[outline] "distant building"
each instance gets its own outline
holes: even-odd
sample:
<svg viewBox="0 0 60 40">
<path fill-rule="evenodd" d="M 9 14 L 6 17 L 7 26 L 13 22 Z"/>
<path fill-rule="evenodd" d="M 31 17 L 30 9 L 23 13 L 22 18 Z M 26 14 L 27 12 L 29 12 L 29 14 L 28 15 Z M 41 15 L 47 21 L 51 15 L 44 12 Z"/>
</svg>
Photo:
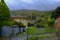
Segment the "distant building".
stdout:
<svg viewBox="0 0 60 40">
<path fill-rule="evenodd" d="M 17 22 L 21 22 L 24 26 L 26 26 L 27 29 L 28 23 L 28 19 L 23 17 L 13 17 L 11 18 Z"/>
</svg>

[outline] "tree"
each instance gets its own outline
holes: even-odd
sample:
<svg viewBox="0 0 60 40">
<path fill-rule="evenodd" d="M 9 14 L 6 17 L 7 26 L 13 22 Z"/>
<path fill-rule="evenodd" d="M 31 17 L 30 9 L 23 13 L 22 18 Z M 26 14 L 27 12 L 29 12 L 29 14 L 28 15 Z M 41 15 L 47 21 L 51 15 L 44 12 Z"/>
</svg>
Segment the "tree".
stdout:
<svg viewBox="0 0 60 40">
<path fill-rule="evenodd" d="M 58 7 L 52 12 L 52 16 L 51 17 L 55 19 L 60 16 L 60 7 Z"/>
<path fill-rule="evenodd" d="M 40 18 L 39 17 L 39 21 L 38 19 L 35 23 L 39 28 L 39 26 L 42 27 L 49 27 L 53 26 L 54 22 L 54 21 L 53 17 L 51 20 L 51 13 L 44 13 L 46 14 L 42 14 Z"/>
<path fill-rule="evenodd" d="M 5 3 L 4 0 L 1 0 L 0 5 L 0 37 L 1 35 L 1 28 L 4 24 L 2 23 L 5 21 L 11 20 L 10 19 L 10 13 L 9 9 Z M 6 23 L 7 23 L 8 22 L 6 22 Z"/>
<path fill-rule="evenodd" d="M 4 1 L 5 0 L 1 0 L 0 7 L 0 20 L 6 20 L 10 19 L 10 12 L 7 6 Z"/>
</svg>

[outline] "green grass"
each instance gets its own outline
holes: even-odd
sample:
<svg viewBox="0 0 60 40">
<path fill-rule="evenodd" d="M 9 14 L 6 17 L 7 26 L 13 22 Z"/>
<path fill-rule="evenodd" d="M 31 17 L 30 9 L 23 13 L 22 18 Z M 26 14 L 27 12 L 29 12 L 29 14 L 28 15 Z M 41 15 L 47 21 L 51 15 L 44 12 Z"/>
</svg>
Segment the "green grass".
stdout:
<svg viewBox="0 0 60 40">
<path fill-rule="evenodd" d="M 33 36 L 27 39 L 30 40 L 39 40 L 40 38 L 40 40 L 48 38 L 53 38 L 55 36 L 51 35 L 46 35 L 48 36 Z"/>
<path fill-rule="evenodd" d="M 21 36 L 25 33 L 23 32 L 19 33 L 18 32 L 17 36 Z"/>
<path fill-rule="evenodd" d="M 28 34 L 34 34 L 35 32 L 35 28 L 33 27 L 28 27 Z"/>
<path fill-rule="evenodd" d="M 45 32 L 48 33 L 54 33 L 58 31 L 59 30 L 55 30 L 57 29 L 47 27 L 46 29 L 45 27 Z"/>
<path fill-rule="evenodd" d="M 32 27 L 28 27 L 28 33 L 29 35 L 38 34 L 44 34 L 57 32 L 58 31 L 52 28 L 47 27 L 45 28 L 38 28 Z"/>
</svg>

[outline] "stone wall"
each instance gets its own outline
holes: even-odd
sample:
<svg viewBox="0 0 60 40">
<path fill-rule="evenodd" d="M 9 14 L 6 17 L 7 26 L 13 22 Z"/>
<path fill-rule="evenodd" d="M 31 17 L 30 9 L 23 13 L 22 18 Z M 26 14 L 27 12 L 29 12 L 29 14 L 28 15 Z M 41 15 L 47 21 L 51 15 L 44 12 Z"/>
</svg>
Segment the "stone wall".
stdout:
<svg viewBox="0 0 60 40">
<path fill-rule="evenodd" d="M 13 27 L 7 26 L 3 26 L 2 29 L 2 36 L 9 36 L 14 35 L 20 32 L 19 29 L 19 27 Z"/>
</svg>

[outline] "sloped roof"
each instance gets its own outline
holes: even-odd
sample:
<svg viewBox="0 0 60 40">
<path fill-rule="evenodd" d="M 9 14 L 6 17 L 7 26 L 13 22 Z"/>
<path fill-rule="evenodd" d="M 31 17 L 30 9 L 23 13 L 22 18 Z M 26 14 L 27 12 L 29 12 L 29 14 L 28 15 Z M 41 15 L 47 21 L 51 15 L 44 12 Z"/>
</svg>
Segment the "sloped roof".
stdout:
<svg viewBox="0 0 60 40">
<path fill-rule="evenodd" d="M 26 19 L 27 21 L 27 18 L 23 17 L 16 16 L 14 17 L 10 17 L 13 19 Z"/>
</svg>

